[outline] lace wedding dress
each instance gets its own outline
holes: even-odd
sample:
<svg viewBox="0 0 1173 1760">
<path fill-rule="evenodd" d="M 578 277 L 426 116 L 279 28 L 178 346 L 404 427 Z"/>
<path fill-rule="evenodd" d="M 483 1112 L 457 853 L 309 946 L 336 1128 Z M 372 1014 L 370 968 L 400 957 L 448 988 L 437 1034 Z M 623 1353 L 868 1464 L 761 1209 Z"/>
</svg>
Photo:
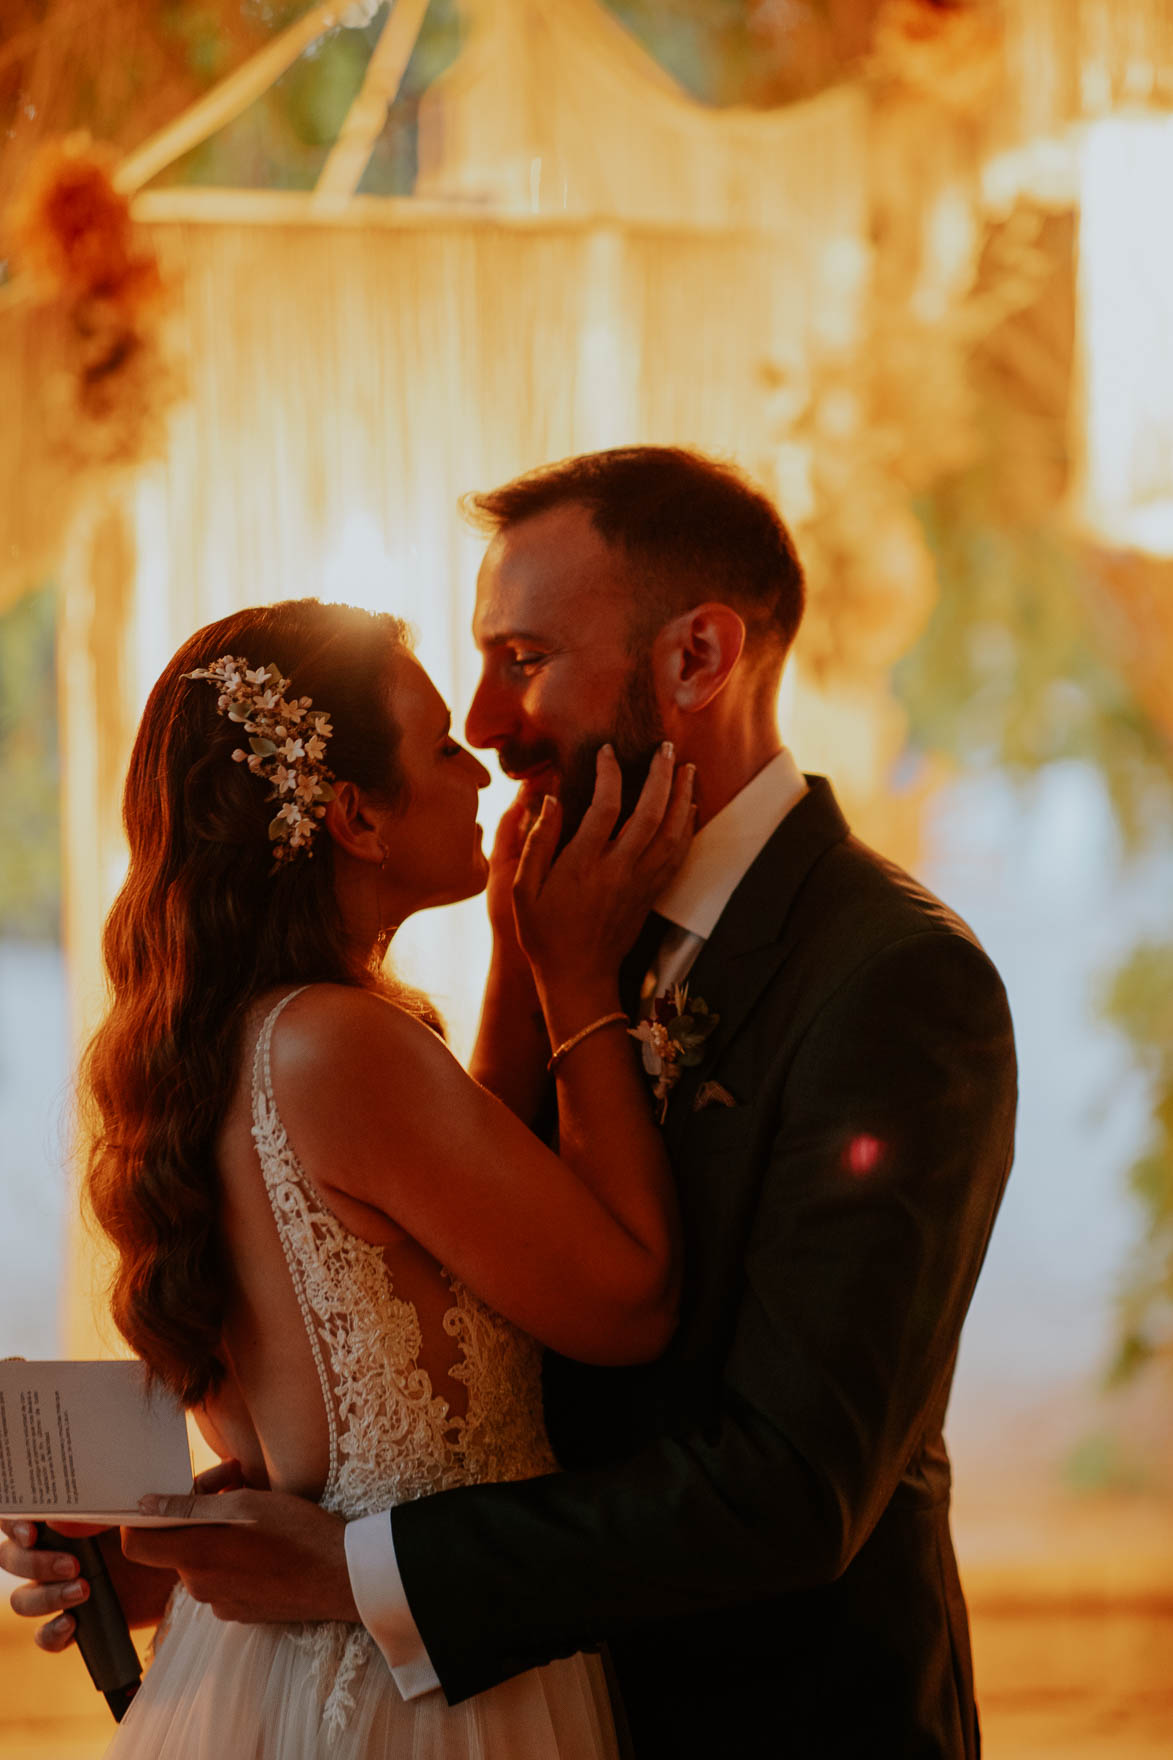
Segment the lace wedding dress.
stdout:
<svg viewBox="0 0 1173 1760">
<path fill-rule="evenodd" d="M 465 1414 L 454 1417 L 420 1361 L 425 1344 L 416 1305 L 397 1297 L 381 1249 L 354 1236 L 326 1207 L 292 1151 L 271 1093 L 270 1048 L 274 1023 L 296 991 L 282 999 L 264 1020 L 254 1056 L 252 1091 L 253 1139 L 318 1373 L 329 1429 L 329 1473 L 320 1504 L 348 1520 L 465 1483 L 519 1479 L 554 1470 L 541 1416 L 538 1347 L 453 1278 L 442 1328 L 461 1353 L 449 1372 L 468 1391 Z M 530 1671 L 451 1708 L 438 1690 L 405 1702 L 381 1654 L 362 1626 L 335 1623 L 249 1626 L 222 1622 L 179 1587 L 174 1594 L 142 1688 L 107 1752 L 107 1760 L 446 1760 L 613 1760 L 617 1748 L 599 1658 L 578 1656 Z"/>
</svg>

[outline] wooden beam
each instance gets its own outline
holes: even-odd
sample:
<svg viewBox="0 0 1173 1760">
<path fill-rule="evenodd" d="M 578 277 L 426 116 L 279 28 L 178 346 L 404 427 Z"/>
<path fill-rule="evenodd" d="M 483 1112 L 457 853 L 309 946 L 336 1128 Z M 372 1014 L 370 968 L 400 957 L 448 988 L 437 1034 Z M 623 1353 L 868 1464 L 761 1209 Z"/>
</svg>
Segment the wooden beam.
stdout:
<svg viewBox="0 0 1173 1760">
<path fill-rule="evenodd" d="M 189 185 L 177 185 L 142 191 L 131 205 L 134 222 L 149 225 L 229 226 L 247 230 L 256 227 L 391 229 L 411 231 L 469 226 L 479 229 L 496 226 L 528 232 L 585 232 L 616 223 L 603 218 L 559 211 L 541 215 L 527 209 L 502 210 L 471 203 L 423 201 L 414 197 L 353 195 L 340 207 L 318 205 L 316 192 L 295 190 L 235 189 Z M 690 234 L 696 229 L 686 226 L 682 230 Z"/>
<path fill-rule="evenodd" d="M 421 29 L 430 0 L 391 0 L 391 11 L 374 50 L 361 87 L 345 119 L 319 177 L 314 194 L 316 208 L 332 210 L 343 205 L 358 189 L 372 152 L 384 126 L 388 110 L 397 95 Z"/>
<path fill-rule="evenodd" d="M 340 23 L 350 6 L 350 0 L 328 0 L 316 5 L 166 126 L 124 158 L 115 175 L 116 186 L 126 194 L 134 193 L 177 159 L 193 149 L 249 108 L 315 41 Z"/>
<path fill-rule="evenodd" d="M 274 227 L 412 232 L 495 229 L 514 233 L 556 236 L 614 231 L 633 237 L 651 236 L 697 240 L 720 240 L 731 244 L 794 244 L 786 230 L 740 225 L 733 227 L 679 218 L 636 218 L 558 210 L 536 213 L 530 209 L 489 208 L 482 204 L 423 200 L 413 197 L 354 195 L 338 210 L 317 208 L 313 191 L 259 189 L 244 190 L 188 185 L 178 185 L 140 192 L 131 207 L 135 222 L 151 226 L 216 226 L 242 229 Z"/>
</svg>

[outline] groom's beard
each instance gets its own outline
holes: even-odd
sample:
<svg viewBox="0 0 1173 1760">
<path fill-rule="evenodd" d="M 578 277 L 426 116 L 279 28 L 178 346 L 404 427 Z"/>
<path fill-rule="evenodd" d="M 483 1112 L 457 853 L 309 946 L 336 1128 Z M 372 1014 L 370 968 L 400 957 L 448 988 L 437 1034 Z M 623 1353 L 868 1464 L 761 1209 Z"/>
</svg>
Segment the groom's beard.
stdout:
<svg viewBox="0 0 1173 1760">
<path fill-rule="evenodd" d="M 647 778 L 649 764 L 665 737 L 655 701 L 651 657 L 643 654 L 634 663 L 614 713 L 611 726 L 583 737 L 565 757 L 547 740 L 527 747 L 509 745 L 498 753 L 505 768 L 517 773 L 546 762 L 557 770 L 560 780 L 559 795 L 563 814 L 559 848 L 563 847 L 575 834 L 595 792 L 597 753 L 602 744 L 611 743 L 620 766 L 622 784 L 619 824 L 624 823 L 635 806 Z"/>
</svg>

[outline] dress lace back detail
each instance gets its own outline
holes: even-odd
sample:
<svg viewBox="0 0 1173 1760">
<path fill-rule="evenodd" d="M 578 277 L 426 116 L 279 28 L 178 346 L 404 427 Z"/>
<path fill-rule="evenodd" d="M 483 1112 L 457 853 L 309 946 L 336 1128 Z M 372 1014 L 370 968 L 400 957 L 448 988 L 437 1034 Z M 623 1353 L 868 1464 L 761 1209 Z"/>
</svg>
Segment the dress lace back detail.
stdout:
<svg viewBox="0 0 1173 1760">
<path fill-rule="evenodd" d="M 252 1077 L 252 1133 L 280 1240 L 306 1328 L 322 1392 L 329 1434 L 329 1466 L 320 1506 L 350 1519 L 462 1484 L 525 1478 L 555 1470 L 541 1413 L 540 1348 L 444 1272 L 453 1299 L 443 1318 L 443 1330 L 459 1345 L 460 1359 L 448 1372 L 467 1389 L 467 1410 L 455 1416 L 419 1361 L 424 1345 L 415 1304 L 398 1298 L 381 1248 L 354 1235 L 330 1210 L 293 1152 L 273 1097 L 270 1049 L 274 1025 L 300 988 L 284 996 L 264 1019 L 254 1054 Z M 374 1652 L 363 1627 L 306 1627 L 305 1640 L 315 1654 L 324 1691 L 323 1719 L 325 1734 L 346 1727 L 355 1680 Z"/>
</svg>

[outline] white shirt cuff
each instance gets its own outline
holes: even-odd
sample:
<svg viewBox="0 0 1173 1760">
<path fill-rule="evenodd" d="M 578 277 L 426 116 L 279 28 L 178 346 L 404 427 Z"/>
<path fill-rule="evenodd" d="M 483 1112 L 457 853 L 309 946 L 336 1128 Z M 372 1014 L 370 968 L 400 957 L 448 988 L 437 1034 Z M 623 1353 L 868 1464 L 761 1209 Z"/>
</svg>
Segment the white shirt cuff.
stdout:
<svg viewBox="0 0 1173 1760">
<path fill-rule="evenodd" d="M 383 1653 L 403 1700 L 410 1700 L 437 1689 L 440 1684 L 410 1610 L 396 1556 L 389 1512 L 385 1511 L 351 1521 L 346 1525 L 344 1539 L 351 1587 L 360 1618 Z"/>
</svg>

